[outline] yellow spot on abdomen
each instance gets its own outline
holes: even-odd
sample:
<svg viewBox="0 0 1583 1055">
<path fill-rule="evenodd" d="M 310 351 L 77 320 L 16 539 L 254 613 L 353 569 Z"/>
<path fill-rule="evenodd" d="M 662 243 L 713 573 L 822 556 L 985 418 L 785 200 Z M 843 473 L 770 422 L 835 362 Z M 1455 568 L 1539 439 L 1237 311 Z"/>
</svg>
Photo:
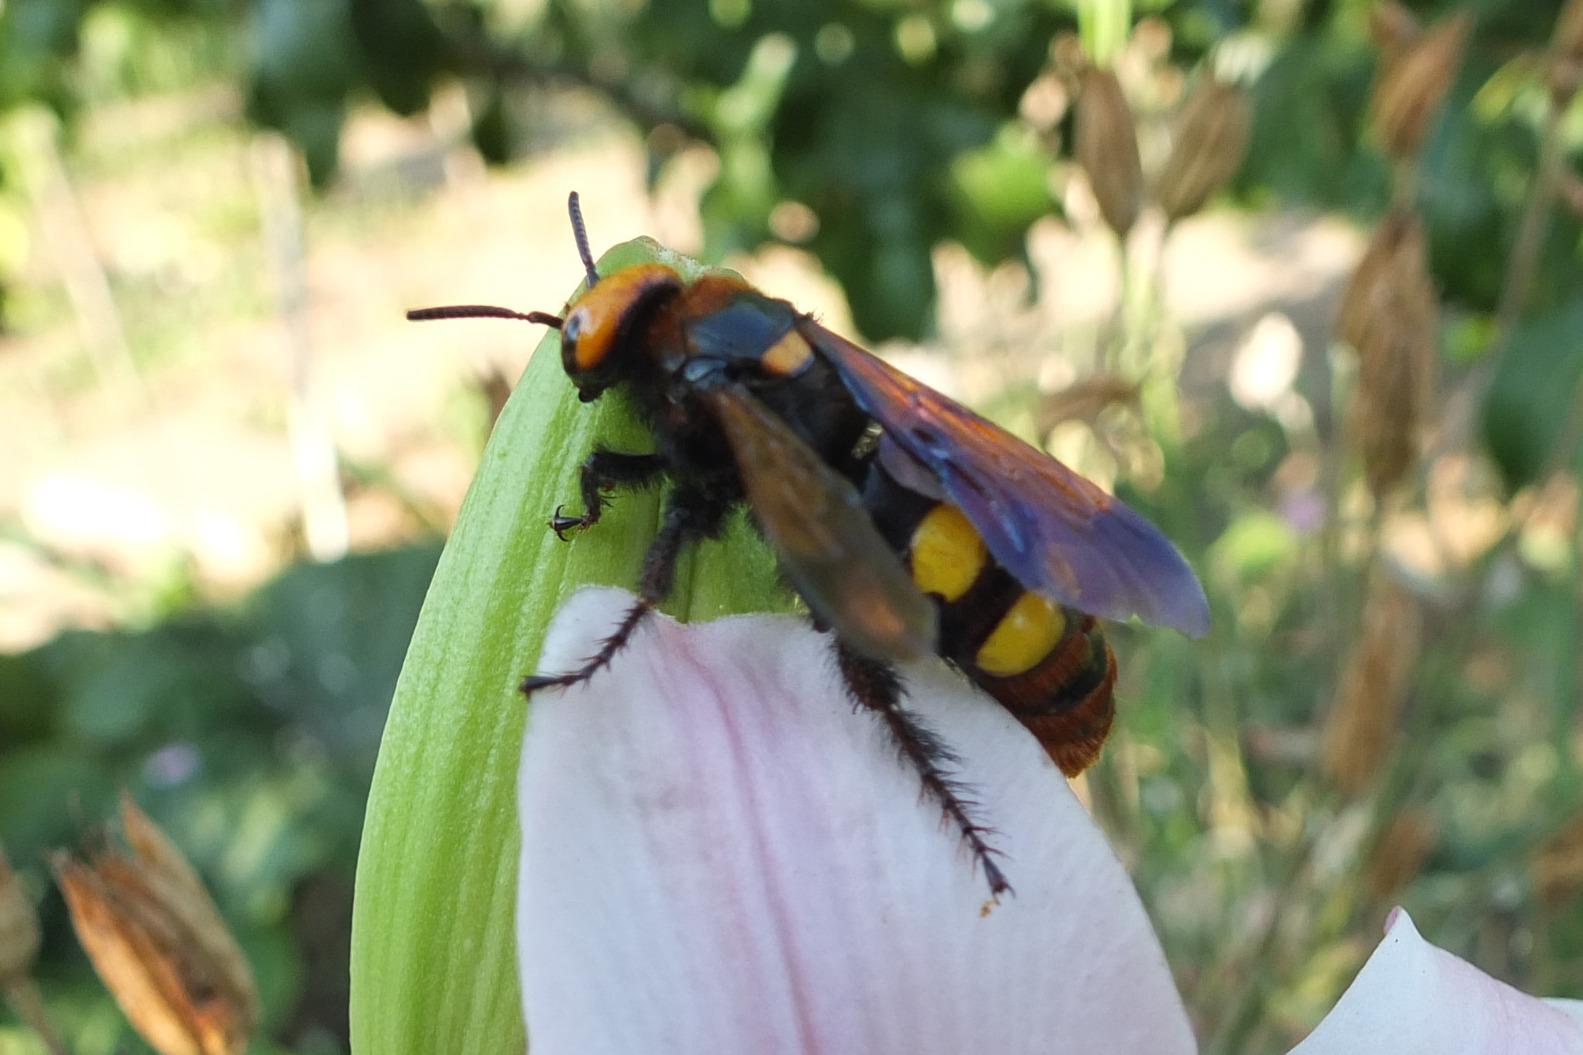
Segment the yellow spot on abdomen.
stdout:
<svg viewBox="0 0 1583 1055">
<path fill-rule="evenodd" d="M 793 328 L 788 331 L 774 344 L 763 353 L 760 362 L 763 369 L 770 374 L 782 377 L 791 377 L 800 372 L 812 359 L 812 350 L 809 343 Z"/>
<path fill-rule="evenodd" d="M 910 541 L 909 552 L 913 579 L 923 593 L 938 595 L 949 603 L 961 597 L 977 578 L 987 559 L 986 546 L 964 514 L 954 506 L 942 503 L 929 512 L 919 523 Z"/>
<path fill-rule="evenodd" d="M 1049 655 L 1066 631 L 1066 620 L 1062 609 L 1037 594 L 1024 592 L 1009 609 L 980 648 L 975 658 L 976 665 L 988 674 L 1004 677 L 1025 673 Z"/>
</svg>

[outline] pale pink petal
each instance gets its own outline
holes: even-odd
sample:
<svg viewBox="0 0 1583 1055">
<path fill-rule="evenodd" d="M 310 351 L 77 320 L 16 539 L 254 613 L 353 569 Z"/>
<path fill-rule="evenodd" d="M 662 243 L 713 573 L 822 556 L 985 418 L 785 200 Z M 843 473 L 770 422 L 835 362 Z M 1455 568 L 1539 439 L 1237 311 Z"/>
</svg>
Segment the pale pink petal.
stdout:
<svg viewBox="0 0 1583 1055">
<path fill-rule="evenodd" d="M 1579 1017 L 1575 1001 L 1549 1002 L 1528 996 L 1423 939 L 1404 910 L 1393 910 L 1385 937 L 1331 1013 L 1290 1055 L 1583 1055 L 1583 1018 Z"/>
<path fill-rule="evenodd" d="M 1192 1033 L 1156 939 L 1126 873 L 1042 750 L 1001 708 L 936 662 L 907 670 L 913 704 L 964 758 L 962 770 L 998 835 L 1016 895 L 985 913 L 986 887 L 871 717 L 851 712 L 834 673 L 827 639 L 791 617 L 751 616 L 686 627 L 659 617 L 588 687 L 534 700 L 522 757 L 520 800 L 523 835 L 518 914 L 519 957 L 526 1018 L 533 1055 L 900 1053 L 1091 1053 L 1169 1055 L 1194 1051 Z M 555 673 L 585 657 L 631 598 L 604 588 L 581 592 L 555 617 L 541 667 Z"/>
</svg>

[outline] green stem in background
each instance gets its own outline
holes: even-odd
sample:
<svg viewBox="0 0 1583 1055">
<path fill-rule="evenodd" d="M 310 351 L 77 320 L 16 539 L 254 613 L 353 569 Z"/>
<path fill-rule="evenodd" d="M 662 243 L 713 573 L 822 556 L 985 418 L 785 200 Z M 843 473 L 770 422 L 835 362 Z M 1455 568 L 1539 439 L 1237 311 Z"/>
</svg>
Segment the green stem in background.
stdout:
<svg viewBox="0 0 1583 1055">
<path fill-rule="evenodd" d="M 549 531 L 545 521 L 559 503 L 576 503 L 578 465 L 597 441 L 628 452 L 652 450 L 652 438 L 617 398 L 585 407 L 562 371 L 557 333 L 550 332 L 542 341 L 497 424 L 432 581 L 396 690 L 373 780 L 358 865 L 352 931 L 350 1021 L 353 1051 L 373 1055 L 442 1051 L 521 1054 L 524 1041 L 513 926 L 518 845 L 516 806 L 517 760 L 528 706 L 515 688 L 534 669 L 548 621 L 567 596 L 586 583 L 633 585 L 659 516 L 660 495 L 650 492 L 620 494 L 598 526 L 563 544 Z M 792 598 L 778 583 L 772 557 L 744 519 L 737 519 L 722 541 L 703 544 L 681 562 L 667 611 L 683 619 L 708 619 L 739 612 L 789 609 Z M 602 272 L 658 259 L 693 279 L 703 268 L 642 239 L 613 248 L 599 264 Z"/>
<path fill-rule="evenodd" d="M 1123 265 L 1132 273 L 1124 288 L 1131 290 L 1131 303 L 1125 323 L 1125 349 L 1130 350 L 1130 359 L 1123 358 L 1123 375 L 1140 384 L 1140 402 L 1146 427 L 1156 441 L 1168 446 L 1179 446 L 1182 437 L 1178 388 L 1185 350 L 1182 340 L 1168 340 L 1165 265 L 1165 252 L 1174 226 L 1155 210 L 1146 210 L 1127 241 L 1130 248 Z"/>
<path fill-rule="evenodd" d="M 1144 325 L 1142 303 L 1148 294 L 1141 288 L 1136 232 L 1135 226 L 1130 236 L 1117 236 L 1118 294 L 1117 317 L 1117 332 L 1113 349 L 1112 370 L 1129 379 L 1136 378 L 1141 374 L 1143 354 L 1139 346 L 1143 338 L 1141 330 Z"/>
<path fill-rule="evenodd" d="M 1087 56 L 1096 66 L 1109 67 L 1125 43 L 1132 23 L 1132 6 L 1130 0 L 1077 0 L 1076 9 L 1080 40 Z"/>
</svg>

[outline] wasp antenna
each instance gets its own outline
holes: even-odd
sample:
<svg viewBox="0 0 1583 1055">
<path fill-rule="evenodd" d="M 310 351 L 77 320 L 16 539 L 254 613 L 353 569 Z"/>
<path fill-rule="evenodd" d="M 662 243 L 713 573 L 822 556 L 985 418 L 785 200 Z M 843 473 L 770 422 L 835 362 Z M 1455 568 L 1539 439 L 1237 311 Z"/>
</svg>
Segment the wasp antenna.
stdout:
<svg viewBox="0 0 1583 1055">
<path fill-rule="evenodd" d="M 405 314 L 408 321 L 429 321 L 449 319 L 488 318 L 511 319 L 546 325 L 556 329 L 560 329 L 563 321 L 559 316 L 534 310 L 525 313 L 502 307 L 487 305 L 450 305 L 410 310 Z"/>
<path fill-rule="evenodd" d="M 580 256 L 585 267 L 589 288 L 593 286 L 599 278 L 591 252 L 581 211 L 578 192 L 574 191 L 569 194 L 568 208 L 575 238 Z"/>
</svg>

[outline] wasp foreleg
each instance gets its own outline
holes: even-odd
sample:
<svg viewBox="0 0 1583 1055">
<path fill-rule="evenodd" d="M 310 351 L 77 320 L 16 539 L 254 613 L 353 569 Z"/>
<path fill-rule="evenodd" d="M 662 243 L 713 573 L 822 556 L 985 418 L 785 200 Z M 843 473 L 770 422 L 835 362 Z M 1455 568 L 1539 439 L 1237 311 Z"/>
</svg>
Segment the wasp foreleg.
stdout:
<svg viewBox="0 0 1583 1055">
<path fill-rule="evenodd" d="M 727 506 L 701 491 L 687 490 L 674 493 L 668 502 L 660 528 L 645 554 L 639 585 L 639 596 L 598 649 L 578 670 L 558 675 L 537 675 L 526 678 L 519 687 L 525 695 L 549 687 L 565 687 L 584 681 L 609 664 L 626 644 L 648 614 L 668 597 L 673 586 L 677 560 L 684 546 L 693 541 L 715 534 L 721 526 Z"/>
<path fill-rule="evenodd" d="M 993 899 L 1013 890 L 995 859 L 999 852 L 986 839 L 994 832 L 974 818 L 975 804 L 968 796 L 968 788 L 949 773 L 959 765 L 959 758 L 925 722 L 902 704 L 904 692 L 899 675 L 891 665 L 856 653 L 838 640 L 836 650 L 839 671 L 854 703 L 873 712 L 885 725 L 905 760 L 920 774 L 924 793 L 940 807 L 944 817 L 955 825 L 985 877 Z"/>
<path fill-rule="evenodd" d="M 665 473 L 667 464 L 659 454 L 635 454 L 596 448 L 580 466 L 579 489 L 585 512 L 580 516 L 563 515 L 564 505 L 557 507 L 549 522 L 551 528 L 564 542 L 568 531 L 583 529 L 597 523 L 608 500 L 605 493 L 617 487 L 638 488 L 650 485 Z"/>
</svg>

